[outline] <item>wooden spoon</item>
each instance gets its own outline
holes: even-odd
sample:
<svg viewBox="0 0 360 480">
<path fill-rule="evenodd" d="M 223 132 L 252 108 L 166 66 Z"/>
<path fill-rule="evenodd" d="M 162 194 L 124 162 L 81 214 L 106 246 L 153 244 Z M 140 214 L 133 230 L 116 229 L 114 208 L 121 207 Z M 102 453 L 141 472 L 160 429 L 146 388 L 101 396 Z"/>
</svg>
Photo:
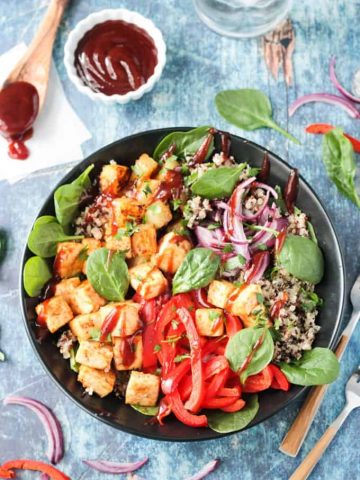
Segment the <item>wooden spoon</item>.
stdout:
<svg viewBox="0 0 360 480">
<path fill-rule="evenodd" d="M 19 81 L 27 82 L 31 84 L 37 89 L 39 97 L 39 109 L 41 109 L 44 103 L 46 95 L 49 77 L 53 46 L 61 19 L 66 8 L 70 0 L 51 0 L 43 20 L 39 27 L 38 31 L 28 48 L 24 56 L 9 75 L 3 85 L 3 87 L 11 83 Z"/>
</svg>

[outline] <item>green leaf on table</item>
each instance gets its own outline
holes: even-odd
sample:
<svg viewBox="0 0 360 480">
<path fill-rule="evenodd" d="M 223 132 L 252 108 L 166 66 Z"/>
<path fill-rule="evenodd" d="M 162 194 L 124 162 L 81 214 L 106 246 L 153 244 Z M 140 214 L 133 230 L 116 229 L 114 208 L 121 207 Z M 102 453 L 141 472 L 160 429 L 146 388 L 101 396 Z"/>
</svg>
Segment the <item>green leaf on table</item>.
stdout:
<svg viewBox="0 0 360 480">
<path fill-rule="evenodd" d="M 272 118 L 272 108 L 269 98 L 259 90 L 255 89 L 239 89 L 235 90 L 226 90 L 218 93 L 215 98 L 215 103 L 219 114 L 225 118 L 230 123 L 242 129 L 251 131 L 259 128 L 266 127 L 274 129 L 295 143 L 300 144 L 298 140 L 274 122 Z"/>
<path fill-rule="evenodd" d="M 35 297 L 39 295 L 41 291 L 44 286 L 52 277 L 52 273 L 46 261 L 42 258 L 38 256 L 30 257 L 25 264 L 23 274 L 23 281 L 25 290 L 27 294 L 31 297 Z"/>
<path fill-rule="evenodd" d="M 215 410 L 207 412 L 208 424 L 209 428 L 219 433 L 228 433 L 238 431 L 244 429 L 255 417 L 259 409 L 258 396 L 256 395 L 252 395 L 245 398 L 246 404 L 244 408 L 237 412 L 231 413 L 223 412 L 219 410 Z"/>
<path fill-rule="evenodd" d="M 354 152 L 351 142 L 344 136 L 343 131 L 339 128 L 335 128 L 324 135 L 323 142 L 323 159 L 328 175 L 340 192 L 351 200 L 356 206 L 360 208 L 360 198 L 356 191 L 355 182 L 356 164 L 354 158 Z"/>
<path fill-rule="evenodd" d="M 246 166 L 246 162 L 239 165 L 231 167 L 220 167 L 215 169 L 211 169 L 207 171 L 192 184 L 191 189 L 192 193 L 208 199 L 223 198 L 230 197 L 239 180 L 239 176 Z"/>
</svg>

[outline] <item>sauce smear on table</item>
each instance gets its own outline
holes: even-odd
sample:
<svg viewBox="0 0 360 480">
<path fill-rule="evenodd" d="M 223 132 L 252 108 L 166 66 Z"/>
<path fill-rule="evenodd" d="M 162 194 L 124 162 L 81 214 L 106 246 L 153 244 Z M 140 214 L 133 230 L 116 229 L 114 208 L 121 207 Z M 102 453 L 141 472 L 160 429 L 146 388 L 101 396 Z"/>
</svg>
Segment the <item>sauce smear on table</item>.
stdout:
<svg viewBox="0 0 360 480">
<path fill-rule="evenodd" d="M 25 160 L 29 155 L 29 151 L 24 142 L 32 137 L 32 128 L 39 111 L 39 96 L 35 87 L 31 83 L 19 81 L 20 82 L 14 82 L 4 87 L 0 92 L 0 134 L 8 140 L 9 144 L 8 154 L 12 159 Z"/>
<path fill-rule="evenodd" d="M 146 31 L 132 24 L 119 20 L 111 20 L 97 25 L 87 32 L 79 42 L 75 52 L 75 66 L 78 74 L 84 84 L 96 92 L 101 92 L 106 95 L 123 94 L 136 90 L 145 83 L 154 72 L 157 61 L 157 50 L 153 41 Z"/>
</svg>

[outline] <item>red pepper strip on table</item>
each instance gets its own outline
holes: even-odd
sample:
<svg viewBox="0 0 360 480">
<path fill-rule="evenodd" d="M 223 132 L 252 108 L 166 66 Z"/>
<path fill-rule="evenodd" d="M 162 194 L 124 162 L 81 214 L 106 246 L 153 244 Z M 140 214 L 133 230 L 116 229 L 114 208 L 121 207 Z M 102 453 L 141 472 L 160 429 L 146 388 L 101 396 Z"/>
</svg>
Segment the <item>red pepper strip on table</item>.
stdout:
<svg viewBox="0 0 360 480">
<path fill-rule="evenodd" d="M 254 393 L 268 389 L 270 387 L 273 380 L 273 374 L 268 365 L 262 371 L 257 374 L 248 377 L 245 383 L 242 387 L 242 391 L 246 393 Z"/>
<path fill-rule="evenodd" d="M 270 387 L 274 389 L 278 389 L 286 391 L 288 391 L 290 387 L 290 384 L 283 372 L 275 365 L 271 364 L 268 366 L 271 371 L 273 375 L 273 379 L 271 384 Z"/>
<path fill-rule="evenodd" d="M 241 322 L 239 317 L 234 315 L 229 314 L 225 312 L 225 324 L 226 332 L 229 338 L 230 338 L 243 328 L 242 322 Z"/>
<path fill-rule="evenodd" d="M 315 123 L 317 124 L 312 124 L 308 125 L 305 129 L 307 133 L 318 134 L 325 134 L 334 129 L 335 127 L 329 124 L 323 123 Z M 360 153 L 360 140 L 345 133 L 344 132 L 344 136 L 351 142 L 355 152 Z"/>
<path fill-rule="evenodd" d="M 1 466 L 0 474 L 0 478 L 16 478 L 14 473 L 13 477 L 3 476 L 2 472 L 3 470 L 12 472 L 13 469 L 17 469 L 38 471 L 47 474 L 51 479 L 56 480 L 71 480 L 69 477 L 53 466 L 40 461 L 37 461 L 25 459 L 19 459 L 15 460 L 12 460 L 5 463 Z"/>
<path fill-rule="evenodd" d="M 179 421 L 180 421 L 186 425 L 193 427 L 206 427 L 208 423 L 206 415 L 195 415 L 189 412 L 185 407 L 182 401 L 178 389 L 170 395 L 168 395 L 172 411 Z"/>
<path fill-rule="evenodd" d="M 246 404 L 246 403 L 243 399 L 239 398 L 232 404 L 226 407 L 223 407 L 221 410 L 225 411 L 223 412 L 233 413 L 238 411 L 242 409 Z"/>
</svg>

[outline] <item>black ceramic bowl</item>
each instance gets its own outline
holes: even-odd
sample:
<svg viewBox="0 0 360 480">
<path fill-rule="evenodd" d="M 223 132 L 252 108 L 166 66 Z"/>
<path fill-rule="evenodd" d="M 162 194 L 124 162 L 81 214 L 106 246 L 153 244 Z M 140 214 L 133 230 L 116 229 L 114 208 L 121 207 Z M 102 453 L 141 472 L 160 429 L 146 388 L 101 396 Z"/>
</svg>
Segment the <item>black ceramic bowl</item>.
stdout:
<svg viewBox="0 0 360 480">
<path fill-rule="evenodd" d="M 40 343 L 36 339 L 34 299 L 28 298 L 21 284 L 22 305 L 26 329 L 30 340 L 41 362 L 51 377 L 62 390 L 67 395 L 79 406 L 102 421 L 121 430 L 137 435 L 160 440 L 183 441 L 214 439 L 223 435 L 206 428 L 193 429 L 184 425 L 173 418 L 167 418 L 164 426 L 146 423 L 150 419 L 121 403 L 113 394 L 103 399 L 96 396 L 84 395 L 81 385 L 77 382 L 75 373 L 70 370 L 69 362 L 64 361 L 51 337 Z M 301 177 L 297 205 L 310 216 L 319 240 L 325 259 L 325 277 L 317 289 L 319 295 L 325 300 L 317 321 L 321 328 L 315 342 L 315 346 L 332 347 L 336 338 L 344 304 L 344 264 L 337 237 L 328 215 L 314 192 Z M 120 163 L 130 166 L 144 152 L 152 154 L 155 147 L 164 136 L 175 130 L 187 130 L 187 128 L 168 128 L 139 133 L 120 140 L 94 153 L 71 170 L 56 187 L 62 184 L 71 182 L 90 164 L 95 163 L 94 175 L 100 171 L 102 165 L 114 159 Z M 305 389 L 301 387 L 292 386 L 289 392 L 270 390 L 260 394 L 260 410 L 250 426 L 256 425 L 282 409 L 302 393 Z M 238 161 L 245 160 L 253 166 L 260 166 L 266 149 L 254 143 L 232 134 L 231 153 Z M 274 154 L 268 151 L 271 162 L 271 176 L 269 184 L 274 185 L 278 184 L 284 186 L 291 167 Z M 53 192 L 45 202 L 38 215 L 54 215 Z M 27 259 L 33 254 L 26 248 L 23 256 L 21 272 Z"/>
</svg>

